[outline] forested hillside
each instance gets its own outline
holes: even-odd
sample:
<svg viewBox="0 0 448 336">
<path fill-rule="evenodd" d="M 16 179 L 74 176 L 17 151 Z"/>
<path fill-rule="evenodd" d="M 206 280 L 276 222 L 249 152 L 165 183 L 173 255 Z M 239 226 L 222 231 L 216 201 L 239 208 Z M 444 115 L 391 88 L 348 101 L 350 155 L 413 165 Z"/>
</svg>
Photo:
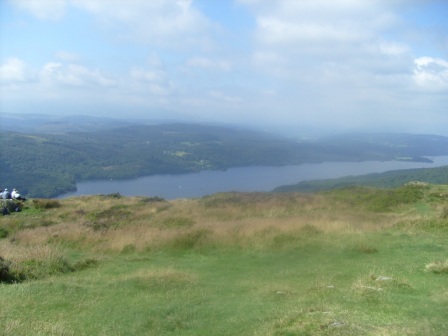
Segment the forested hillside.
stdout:
<svg viewBox="0 0 448 336">
<path fill-rule="evenodd" d="M 298 163 L 302 162 L 303 145 L 290 140 L 266 134 L 218 127 L 176 124 L 152 126 L 133 126 L 117 129 L 94 132 L 58 134 L 28 134 L 7 132 L 1 134 L 2 149 L 1 154 L 1 183 L 10 186 L 15 186 L 31 196 L 48 197 L 67 191 L 74 190 L 76 181 L 92 179 L 120 179 L 155 174 L 173 174 L 193 172 L 205 169 L 226 169 L 230 167 L 256 165 L 278 165 Z"/>
<path fill-rule="evenodd" d="M 314 192 L 354 186 L 367 186 L 381 188 L 390 188 L 397 187 L 409 182 L 416 181 L 434 184 L 448 184 L 448 166 L 443 166 L 445 167 L 411 169 L 391 171 L 382 173 L 369 174 L 360 176 L 350 176 L 334 179 L 329 179 L 305 181 L 292 185 L 279 186 L 273 191 L 278 192 Z"/>
<path fill-rule="evenodd" d="M 164 125 L 136 125 L 113 129 L 105 129 L 92 132 L 48 133 L 30 133 L 4 132 L 0 133 L 0 142 L 2 146 L 0 152 L 0 187 L 15 187 L 31 197 L 51 197 L 76 189 L 76 182 L 92 179 L 119 179 L 158 174 L 177 174 L 207 170 L 223 170 L 233 167 L 264 165 L 269 166 L 291 165 L 309 162 L 337 161 L 390 160 L 427 160 L 426 155 L 448 155 L 448 138 L 430 135 L 354 135 L 310 141 L 300 141 L 267 133 L 224 127 L 188 124 L 166 124 Z"/>
</svg>

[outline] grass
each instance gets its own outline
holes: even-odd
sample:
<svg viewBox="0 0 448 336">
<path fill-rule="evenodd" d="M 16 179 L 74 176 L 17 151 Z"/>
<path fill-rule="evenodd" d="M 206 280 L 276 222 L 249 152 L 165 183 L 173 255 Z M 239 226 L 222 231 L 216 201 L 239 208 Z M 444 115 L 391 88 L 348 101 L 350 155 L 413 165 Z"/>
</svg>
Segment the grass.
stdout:
<svg viewBox="0 0 448 336">
<path fill-rule="evenodd" d="M 21 274 L 14 283 L 0 283 L 0 335 L 168 335 L 446 335 L 448 331 L 447 244 L 446 198 L 439 196 L 448 193 L 448 186 L 425 186 L 418 190 L 396 191 L 348 189 L 319 194 L 224 193 L 197 199 L 167 201 L 155 199 L 92 196 L 61 200 L 58 207 L 36 207 L 30 202 L 22 212 L 0 218 L 0 225 L 8 234 L 0 240 L 0 253 L 12 274 Z M 384 208 L 369 203 L 387 197 L 396 200 Z"/>
</svg>

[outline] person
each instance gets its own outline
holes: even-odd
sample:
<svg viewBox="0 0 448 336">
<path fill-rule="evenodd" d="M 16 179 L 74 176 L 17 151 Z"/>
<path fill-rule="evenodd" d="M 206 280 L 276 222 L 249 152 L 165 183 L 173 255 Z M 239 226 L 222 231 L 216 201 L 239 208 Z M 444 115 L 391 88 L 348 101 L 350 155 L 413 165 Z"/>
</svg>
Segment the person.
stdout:
<svg viewBox="0 0 448 336">
<path fill-rule="evenodd" d="M 14 199 L 24 201 L 27 199 L 23 197 L 22 197 L 18 191 L 14 188 L 11 194 L 12 199 Z"/>
<path fill-rule="evenodd" d="M 9 189 L 5 188 L 1 195 L 1 198 L 4 199 L 11 199 L 11 193 L 7 190 Z"/>
</svg>

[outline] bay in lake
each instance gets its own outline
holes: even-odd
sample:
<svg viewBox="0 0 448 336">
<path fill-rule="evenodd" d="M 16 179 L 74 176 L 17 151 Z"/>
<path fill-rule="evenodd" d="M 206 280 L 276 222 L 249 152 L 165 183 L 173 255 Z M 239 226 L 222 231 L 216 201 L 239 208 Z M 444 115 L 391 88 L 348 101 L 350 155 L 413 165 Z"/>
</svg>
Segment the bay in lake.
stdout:
<svg viewBox="0 0 448 336">
<path fill-rule="evenodd" d="M 250 167 L 232 168 L 225 171 L 204 171 L 197 173 L 174 175 L 157 175 L 125 180 L 100 180 L 81 182 L 77 183 L 77 191 L 62 195 L 58 198 L 87 195 L 119 193 L 124 196 L 158 196 L 167 199 L 190 198 L 200 197 L 219 192 L 237 191 L 241 192 L 264 191 L 270 191 L 278 186 L 292 184 L 309 180 L 335 178 L 353 175 L 353 176 L 401 169 L 428 168 L 448 165 L 448 156 L 432 157 L 433 163 L 417 162 L 390 161 L 380 162 L 376 161 L 354 162 L 328 162 L 308 164 L 303 164 L 295 166 L 267 167 Z"/>
</svg>

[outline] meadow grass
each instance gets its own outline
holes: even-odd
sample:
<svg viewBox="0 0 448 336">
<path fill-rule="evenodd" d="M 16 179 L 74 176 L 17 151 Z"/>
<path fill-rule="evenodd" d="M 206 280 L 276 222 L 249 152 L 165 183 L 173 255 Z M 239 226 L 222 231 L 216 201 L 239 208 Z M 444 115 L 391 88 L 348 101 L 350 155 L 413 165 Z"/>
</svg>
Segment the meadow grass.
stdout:
<svg viewBox="0 0 448 336">
<path fill-rule="evenodd" d="M 152 201 L 139 197 L 114 197 L 92 196 L 61 200 L 60 206 L 35 208 L 31 203 L 22 212 L 1 218 L 0 226 L 9 233 L 0 242 L 0 254 L 8 263 L 9 272 L 22 275 L 15 282 L 0 284 L 0 335 L 363 335 L 446 335 L 448 331 L 447 240 L 446 198 L 439 196 L 448 192 L 447 186 L 425 186 L 415 190 L 395 191 L 349 189 L 320 194 L 223 193 L 196 199 L 169 201 L 158 199 Z M 375 206 L 368 204 L 373 198 Z"/>
</svg>

